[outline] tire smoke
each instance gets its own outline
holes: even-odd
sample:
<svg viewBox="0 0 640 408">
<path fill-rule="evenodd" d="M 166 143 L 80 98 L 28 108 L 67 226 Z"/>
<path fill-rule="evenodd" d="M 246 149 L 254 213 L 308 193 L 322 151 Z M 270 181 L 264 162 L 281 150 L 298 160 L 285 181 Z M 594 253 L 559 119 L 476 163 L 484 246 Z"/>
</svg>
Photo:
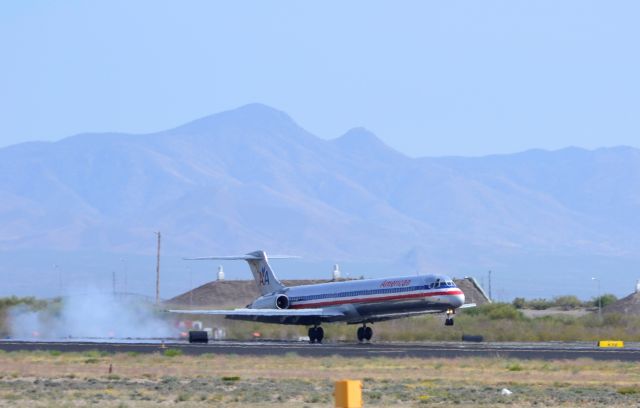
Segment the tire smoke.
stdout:
<svg viewBox="0 0 640 408">
<path fill-rule="evenodd" d="M 121 298 L 108 295 L 92 294 L 62 298 L 61 302 L 52 302 L 43 310 L 34 310 L 22 305 L 11 308 L 8 313 L 9 332 L 12 338 L 29 338 L 52 339 L 79 338 L 114 338 L 118 339 L 137 338 L 165 338 L 178 337 L 179 331 L 174 326 L 169 317 L 156 310 L 152 304 L 144 300 L 133 298 Z"/>
</svg>

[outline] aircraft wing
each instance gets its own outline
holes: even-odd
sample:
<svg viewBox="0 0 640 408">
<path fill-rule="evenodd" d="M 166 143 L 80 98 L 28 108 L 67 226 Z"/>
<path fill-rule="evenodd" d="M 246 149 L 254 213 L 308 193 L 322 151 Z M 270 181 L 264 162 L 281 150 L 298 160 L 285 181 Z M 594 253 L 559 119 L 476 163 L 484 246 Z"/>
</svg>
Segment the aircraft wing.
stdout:
<svg viewBox="0 0 640 408">
<path fill-rule="evenodd" d="M 206 309 L 202 310 L 168 310 L 168 312 L 175 313 L 209 315 L 236 316 L 302 316 L 335 317 L 344 316 L 344 314 L 339 311 L 329 310 L 320 308 L 312 309 L 256 309 L 242 308 L 244 309 L 220 310 L 210 310 Z"/>
<path fill-rule="evenodd" d="M 430 314 L 445 313 L 447 310 L 434 310 L 424 310 L 412 312 L 387 313 L 372 315 L 367 321 L 381 321 L 392 320 L 394 319 L 421 315 Z M 457 309 L 463 309 L 476 307 L 476 303 L 470 303 L 468 304 L 464 304 Z"/>
<path fill-rule="evenodd" d="M 430 314 L 444 313 L 446 311 L 436 310 L 421 310 L 423 311 L 409 312 L 390 313 L 378 314 L 368 316 L 366 320 L 373 322 L 377 322 L 396 319 L 400 318 Z"/>
<path fill-rule="evenodd" d="M 245 309 L 221 310 L 167 310 L 171 313 L 203 315 L 216 315 L 223 316 L 228 319 L 237 320 L 255 321 L 271 323 L 292 324 L 299 324 L 304 325 L 313 324 L 317 324 L 321 322 L 340 320 L 345 314 L 337 310 L 317 308 L 313 309 Z"/>
</svg>

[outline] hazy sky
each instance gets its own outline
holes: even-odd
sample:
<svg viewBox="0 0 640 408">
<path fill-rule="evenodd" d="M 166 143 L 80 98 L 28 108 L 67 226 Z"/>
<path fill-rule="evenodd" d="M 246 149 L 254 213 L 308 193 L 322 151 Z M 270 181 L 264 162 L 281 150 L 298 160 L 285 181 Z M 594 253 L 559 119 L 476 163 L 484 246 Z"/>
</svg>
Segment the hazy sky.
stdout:
<svg viewBox="0 0 640 408">
<path fill-rule="evenodd" d="M 640 1 L 384 1 L 320 1 L 316 2 L 286 1 L 107 1 L 59 2 L 22 0 L 0 4 L 0 146 L 31 140 L 55 140 L 84 131 L 148 132 L 162 130 L 202 116 L 258 101 L 286 111 L 307 130 L 323 138 L 335 138 L 353 126 L 366 126 L 394 148 L 411 155 L 476 155 L 513 152 L 533 148 L 553 149 L 573 145 L 590 148 L 623 144 L 640 147 Z"/>
</svg>

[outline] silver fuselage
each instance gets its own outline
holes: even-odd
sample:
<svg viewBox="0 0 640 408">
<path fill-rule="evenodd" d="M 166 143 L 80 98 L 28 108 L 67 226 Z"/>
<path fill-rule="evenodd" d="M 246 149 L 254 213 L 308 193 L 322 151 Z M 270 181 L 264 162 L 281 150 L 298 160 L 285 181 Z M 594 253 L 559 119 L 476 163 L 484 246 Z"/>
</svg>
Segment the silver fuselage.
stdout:
<svg viewBox="0 0 640 408">
<path fill-rule="evenodd" d="M 443 312 L 449 310 L 454 310 L 464 304 L 465 298 L 464 293 L 454 284 L 452 279 L 443 275 L 423 275 L 378 279 L 356 280 L 289 287 L 280 292 L 288 297 L 290 309 L 337 309 L 345 315 L 324 321 L 345 321 L 351 323 L 355 323 L 380 320 L 386 320 L 385 315 L 392 319 L 392 315 L 426 312 Z M 282 323 L 296 324 L 296 320 L 282 321 Z M 309 323 L 302 319 L 298 324 Z M 264 296 L 274 296 L 270 294 Z"/>
</svg>

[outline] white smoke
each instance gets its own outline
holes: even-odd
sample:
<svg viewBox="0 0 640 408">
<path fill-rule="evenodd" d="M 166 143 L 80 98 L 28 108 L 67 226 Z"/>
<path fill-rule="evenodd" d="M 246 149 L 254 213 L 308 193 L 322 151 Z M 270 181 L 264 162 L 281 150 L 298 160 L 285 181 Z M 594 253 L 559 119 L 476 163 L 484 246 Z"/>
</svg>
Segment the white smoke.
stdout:
<svg viewBox="0 0 640 408">
<path fill-rule="evenodd" d="M 153 306 L 145 301 L 133 298 L 118 298 L 103 294 L 91 294 L 63 298 L 60 304 L 52 303 L 44 310 L 34 311 L 24 306 L 18 306 L 9 310 L 8 318 L 10 334 L 12 338 L 33 338 L 52 339 L 75 338 L 164 338 L 177 337 L 179 332 L 174 326 L 169 319 L 154 310 Z"/>
</svg>

